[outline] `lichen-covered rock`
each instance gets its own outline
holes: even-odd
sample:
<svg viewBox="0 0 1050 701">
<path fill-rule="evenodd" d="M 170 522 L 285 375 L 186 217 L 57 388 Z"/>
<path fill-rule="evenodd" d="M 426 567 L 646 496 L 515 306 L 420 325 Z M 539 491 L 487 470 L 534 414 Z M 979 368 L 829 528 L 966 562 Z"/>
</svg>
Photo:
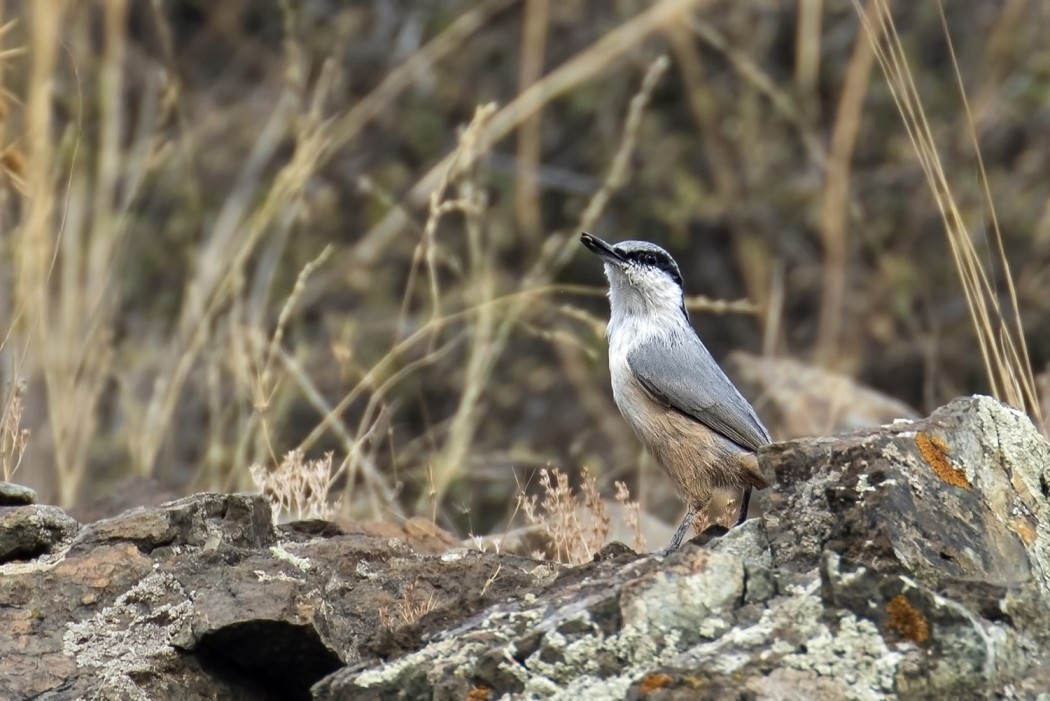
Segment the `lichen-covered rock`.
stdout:
<svg viewBox="0 0 1050 701">
<path fill-rule="evenodd" d="M 778 485 L 770 494 L 765 521 L 770 537 L 774 566 L 805 570 L 816 565 L 824 551 L 830 550 L 885 572 L 904 572 L 932 584 L 945 577 L 1020 583 L 1033 582 L 1050 596 L 1050 444 L 1040 436 L 1028 418 L 988 397 L 958 399 L 921 421 L 896 423 L 878 430 L 774 444 L 760 458 L 776 474 Z"/>
<path fill-rule="evenodd" d="M 377 661 L 420 647 L 423 633 L 461 620 L 500 600 L 541 587 L 564 568 L 523 558 L 490 556 L 461 549 L 425 558 L 396 538 L 351 534 L 316 523 L 273 529 L 268 505 L 258 496 L 200 494 L 157 507 L 138 509 L 84 527 L 70 546 L 28 562 L 0 564 L 0 676 L 0 698 L 78 699 L 83 698 L 308 699 L 310 685 L 346 664 Z"/>
<path fill-rule="evenodd" d="M 32 489 L 15 483 L 0 481 L 0 507 L 5 506 L 14 506 L 31 505 L 37 503 L 37 493 Z"/>
<path fill-rule="evenodd" d="M 22 506 L 0 507 L 0 564 L 17 560 L 30 560 L 53 550 L 57 545 L 77 532 L 79 524 L 58 507 L 34 504 Z"/>
<path fill-rule="evenodd" d="M 917 699 L 986 696 L 1025 698 L 1050 688 L 1050 613 L 1045 544 L 1050 533 L 1047 492 L 1050 447 L 1025 417 L 989 398 L 959 399 L 926 419 L 843 436 L 800 440 L 769 447 L 760 458 L 780 481 L 766 500 L 764 515 L 718 539 L 703 538 L 663 561 L 623 557 L 584 568 L 572 583 L 560 579 L 535 596 L 496 607 L 392 663 L 340 670 L 313 688 L 316 698 L 324 699 L 487 698 L 786 699 Z"/>
<path fill-rule="evenodd" d="M 203 493 L 164 504 L 158 507 L 138 507 L 111 518 L 100 520 L 85 527 L 73 542 L 75 551 L 113 542 L 131 542 L 146 552 L 162 546 L 197 546 L 213 549 L 219 543 L 244 547 L 261 547 L 271 545 L 275 539 L 270 505 L 258 495 L 232 495 Z"/>
<path fill-rule="evenodd" d="M 1050 593 L 1047 580 L 1050 533 L 1050 447 L 1025 417 L 986 397 L 957 400 L 926 419 L 836 437 L 800 440 L 768 447 L 759 458 L 780 483 L 764 494 L 762 515 L 718 538 L 706 533 L 667 558 L 639 555 L 620 543 L 609 546 L 581 568 L 457 548 L 440 552 L 444 535 L 404 528 L 390 531 L 313 521 L 272 527 L 269 508 L 258 496 L 204 494 L 122 514 L 67 533 L 34 558 L 0 565 L 0 698 L 361 699 L 824 699 L 1037 698 L 1050 690 Z"/>
</svg>

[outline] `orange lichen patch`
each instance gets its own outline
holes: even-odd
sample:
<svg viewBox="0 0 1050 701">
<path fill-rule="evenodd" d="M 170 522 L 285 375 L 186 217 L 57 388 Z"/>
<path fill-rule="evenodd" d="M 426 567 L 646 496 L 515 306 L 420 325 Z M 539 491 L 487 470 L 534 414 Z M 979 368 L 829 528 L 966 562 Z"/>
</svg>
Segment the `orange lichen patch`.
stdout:
<svg viewBox="0 0 1050 701">
<path fill-rule="evenodd" d="M 929 628 L 928 623 L 924 615 L 910 603 L 904 595 L 900 594 L 895 597 L 887 604 L 886 609 L 887 616 L 886 627 L 895 632 L 903 638 L 917 644 L 927 641 L 929 637 Z"/>
<path fill-rule="evenodd" d="M 643 696 L 667 686 L 672 683 L 673 679 L 670 675 L 663 673 L 653 673 L 644 677 L 640 686 L 640 692 Z"/>
<path fill-rule="evenodd" d="M 468 693 L 466 697 L 467 701 L 489 701 L 492 697 L 492 689 L 485 687 L 473 687 Z"/>
<path fill-rule="evenodd" d="M 971 485 L 964 472 L 953 465 L 949 457 L 949 448 L 943 439 L 923 432 L 917 432 L 915 441 L 923 458 L 943 481 L 953 486 L 965 489 L 970 489 Z"/>
<path fill-rule="evenodd" d="M 1030 545 L 1035 542 L 1037 535 L 1037 531 L 1027 519 L 1021 517 L 1017 517 L 1009 520 L 1009 525 L 1014 532 L 1019 536 L 1026 545 Z"/>
</svg>

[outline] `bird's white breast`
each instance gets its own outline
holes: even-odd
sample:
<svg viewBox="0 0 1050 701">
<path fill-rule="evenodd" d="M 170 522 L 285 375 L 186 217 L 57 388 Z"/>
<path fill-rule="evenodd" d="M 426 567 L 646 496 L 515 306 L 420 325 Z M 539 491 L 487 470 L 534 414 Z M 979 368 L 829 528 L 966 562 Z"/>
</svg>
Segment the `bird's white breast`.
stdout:
<svg viewBox="0 0 1050 701">
<path fill-rule="evenodd" d="M 654 322 L 653 317 L 634 314 L 613 314 L 608 327 L 609 361 L 612 388 L 615 402 L 621 413 L 636 433 L 641 437 L 647 424 L 647 414 L 651 401 L 635 377 L 627 360 L 639 345 L 650 341 L 655 337 L 666 333 L 666 327 Z"/>
<path fill-rule="evenodd" d="M 651 284 L 643 290 L 629 284 L 615 268 L 607 264 L 606 268 L 610 283 L 610 319 L 607 330 L 609 346 L 609 362 L 614 398 L 621 413 L 644 443 L 654 404 L 635 377 L 627 359 L 643 344 L 647 345 L 645 352 L 659 352 L 666 345 L 666 352 L 675 352 L 671 340 L 677 335 L 694 333 L 682 311 L 682 290 L 668 278 L 660 277 L 658 281 L 666 284 Z M 659 339 L 667 339 L 668 343 L 660 344 Z"/>
</svg>

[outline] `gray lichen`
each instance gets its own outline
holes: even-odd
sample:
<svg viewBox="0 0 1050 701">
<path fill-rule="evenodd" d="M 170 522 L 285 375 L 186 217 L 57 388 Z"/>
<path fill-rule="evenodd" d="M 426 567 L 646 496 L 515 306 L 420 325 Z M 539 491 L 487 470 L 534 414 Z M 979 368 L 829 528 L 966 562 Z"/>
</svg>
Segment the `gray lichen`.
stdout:
<svg viewBox="0 0 1050 701">
<path fill-rule="evenodd" d="M 101 688 L 120 690 L 131 698 L 149 698 L 135 681 L 136 674 L 152 674 L 164 666 L 157 661 L 176 657 L 171 641 L 189 622 L 193 612 L 193 605 L 177 580 L 167 574 L 153 571 L 92 617 L 67 624 L 63 639 L 63 653 L 75 659 L 77 667 L 94 667 L 99 671 Z"/>
</svg>

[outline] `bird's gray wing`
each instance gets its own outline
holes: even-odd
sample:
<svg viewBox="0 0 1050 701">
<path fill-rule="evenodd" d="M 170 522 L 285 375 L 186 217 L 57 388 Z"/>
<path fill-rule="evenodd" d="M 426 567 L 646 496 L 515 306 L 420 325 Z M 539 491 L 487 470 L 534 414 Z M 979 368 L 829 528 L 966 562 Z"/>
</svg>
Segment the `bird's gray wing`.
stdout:
<svg viewBox="0 0 1050 701">
<path fill-rule="evenodd" d="M 692 333 L 679 336 L 672 345 L 643 342 L 628 354 L 627 363 L 644 388 L 658 401 L 687 415 L 744 448 L 753 451 L 772 441 L 769 434 L 751 406 L 731 382 L 699 339 Z"/>
</svg>

